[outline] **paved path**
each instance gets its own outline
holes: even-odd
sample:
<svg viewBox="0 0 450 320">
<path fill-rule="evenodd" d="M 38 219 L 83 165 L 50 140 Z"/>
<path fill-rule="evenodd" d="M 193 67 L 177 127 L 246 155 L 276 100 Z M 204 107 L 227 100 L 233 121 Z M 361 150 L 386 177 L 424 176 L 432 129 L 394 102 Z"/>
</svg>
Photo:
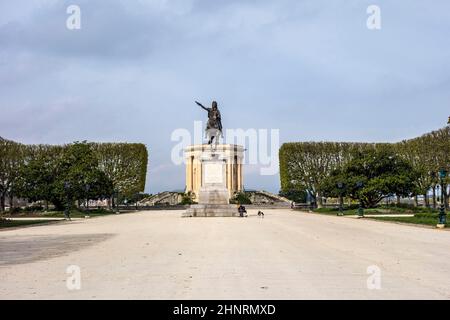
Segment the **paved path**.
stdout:
<svg viewBox="0 0 450 320">
<path fill-rule="evenodd" d="M 63 299 L 102 299 L 113 298 L 130 299 L 329 299 L 392 299 L 401 298 L 450 299 L 450 232 L 365 220 L 280 210 L 265 210 L 265 219 L 259 219 L 252 210 L 249 218 L 181 218 L 181 211 L 142 212 L 11 230 L 0 231 L 0 299 L 18 298 Z M 81 289 L 71 291 L 66 288 L 66 267 L 77 264 L 81 271 Z M 381 271 L 381 290 L 369 290 L 367 286 L 368 266 L 378 266 Z"/>
</svg>

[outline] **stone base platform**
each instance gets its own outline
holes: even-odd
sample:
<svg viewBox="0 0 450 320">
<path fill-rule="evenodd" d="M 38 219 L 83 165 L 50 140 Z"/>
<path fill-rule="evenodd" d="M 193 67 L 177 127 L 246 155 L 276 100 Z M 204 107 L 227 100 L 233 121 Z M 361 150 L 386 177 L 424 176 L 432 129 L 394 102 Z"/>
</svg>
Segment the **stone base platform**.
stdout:
<svg viewBox="0 0 450 320">
<path fill-rule="evenodd" d="M 183 217 L 239 217 L 239 213 L 237 209 L 236 205 L 222 204 L 198 204 L 192 205 L 186 211 L 183 215 Z"/>
</svg>

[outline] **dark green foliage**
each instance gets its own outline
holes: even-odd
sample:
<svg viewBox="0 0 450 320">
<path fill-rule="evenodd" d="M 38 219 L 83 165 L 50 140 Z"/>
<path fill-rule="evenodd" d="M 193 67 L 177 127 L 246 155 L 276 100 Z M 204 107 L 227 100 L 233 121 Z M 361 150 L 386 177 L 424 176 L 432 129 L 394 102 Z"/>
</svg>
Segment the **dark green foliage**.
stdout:
<svg viewBox="0 0 450 320">
<path fill-rule="evenodd" d="M 339 177 L 345 164 L 352 160 L 355 155 L 373 151 L 373 150 L 391 152 L 395 154 L 396 158 L 403 158 L 413 169 L 414 173 L 413 182 L 414 186 L 411 190 L 409 183 L 403 179 L 393 178 L 389 180 L 385 177 L 377 182 L 377 178 L 369 179 L 372 181 L 365 188 L 365 192 L 372 188 L 383 190 L 383 193 L 390 192 L 395 189 L 398 196 L 415 195 L 424 195 L 427 206 L 430 203 L 426 193 L 431 189 L 441 184 L 436 173 L 443 167 L 450 171 L 450 125 L 417 138 L 393 144 L 381 143 L 374 144 L 362 143 L 307 142 L 283 144 L 279 151 L 280 165 L 280 179 L 282 192 L 307 190 L 311 192 L 313 197 L 317 197 L 319 206 L 324 192 L 329 196 L 338 197 L 340 192 L 328 184 L 330 175 L 334 175 L 333 180 L 346 180 L 346 177 Z M 346 187 L 352 189 L 357 180 L 364 180 L 362 176 L 361 179 L 347 180 Z M 449 182 L 448 176 L 443 182 L 444 188 Z M 373 198 L 367 202 L 374 202 L 377 198 Z M 355 171 L 351 177 L 358 177 Z M 356 193 L 353 189 L 349 193 Z"/>
<path fill-rule="evenodd" d="M 18 169 L 20 178 L 17 188 L 17 194 L 24 198 L 26 198 L 30 201 L 46 200 L 52 202 L 55 200 L 55 184 L 56 178 L 59 173 L 58 164 L 62 155 L 62 147 L 37 145 L 37 146 L 27 148 L 27 152 L 25 164 Z"/>
<path fill-rule="evenodd" d="M 43 200 L 53 203 L 57 209 L 62 209 L 68 201 L 72 204 L 75 200 L 98 199 L 110 198 L 116 189 L 122 196 L 133 197 L 144 191 L 147 166 L 147 150 L 144 144 L 111 143 L 101 144 L 82 142 L 61 146 L 35 145 L 27 146 L 1 139 L 0 144 L 0 213 L 4 208 L 6 195 L 10 196 L 14 195 L 33 201 Z"/>
<path fill-rule="evenodd" d="M 357 151 L 370 150 L 379 146 L 374 144 L 354 143 L 316 142 L 305 142 L 303 143 L 286 143 L 281 146 L 279 153 L 281 188 L 282 192 L 288 192 L 291 190 L 308 190 L 311 194 L 313 198 L 318 200 L 318 205 L 321 205 L 323 193 L 320 187 L 325 179 L 336 169 L 340 167 L 351 159 L 352 155 Z M 380 148 L 385 145 L 379 145 Z"/>
<path fill-rule="evenodd" d="M 195 203 L 194 198 L 194 196 L 192 192 L 188 192 L 183 194 L 182 199 L 180 203 L 182 205 L 190 205 Z"/>
<path fill-rule="evenodd" d="M 151 194 L 144 193 L 140 192 L 141 193 L 135 193 L 130 196 L 128 194 L 128 196 L 120 194 L 119 201 L 121 204 L 125 203 L 125 199 L 126 200 L 128 205 L 133 204 L 135 204 L 140 201 L 151 196 Z"/>
<path fill-rule="evenodd" d="M 335 170 L 322 183 L 321 188 L 325 196 L 332 197 L 347 196 L 351 198 L 360 200 L 364 207 L 373 207 L 386 197 L 394 194 L 402 196 L 410 196 L 415 190 L 414 182 L 417 176 L 412 167 L 407 161 L 388 149 L 382 148 L 380 149 L 367 150 L 364 152 L 357 152 L 348 163 L 341 168 Z M 342 189 L 338 188 L 338 183 L 342 183 Z M 358 185 L 359 181 L 362 184 Z"/>
<path fill-rule="evenodd" d="M 18 189 L 21 196 L 32 201 L 45 200 L 52 202 L 57 209 L 62 209 L 68 200 L 72 204 L 75 200 L 86 199 L 100 199 L 110 197 L 113 191 L 111 182 L 103 172 L 99 169 L 98 160 L 91 146 L 85 142 L 81 143 L 76 142 L 63 148 L 56 147 L 50 148 L 42 148 L 32 156 L 26 165 L 24 165 L 21 171 L 21 183 Z"/>
<path fill-rule="evenodd" d="M 252 203 L 249 197 L 243 192 L 238 192 L 240 193 L 236 193 L 235 195 L 230 202 L 230 203 L 237 204 L 250 204 Z"/>
<path fill-rule="evenodd" d="M 280 190 L 279 195 L 288 199 L 294 202 L 299 203 L 306 203 L 307 201 L 307 191 L 305 190 L 289 190 L 287 191 L 281 191 Z"/>
</svg>

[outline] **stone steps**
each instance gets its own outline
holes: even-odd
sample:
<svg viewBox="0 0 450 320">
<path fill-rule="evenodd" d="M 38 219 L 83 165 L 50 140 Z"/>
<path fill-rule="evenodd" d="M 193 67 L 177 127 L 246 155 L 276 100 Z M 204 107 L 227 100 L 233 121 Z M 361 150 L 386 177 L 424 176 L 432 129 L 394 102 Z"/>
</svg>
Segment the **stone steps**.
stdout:
<svg viewBox="0 0 450 320">
<path fill-rule="evenodd" d="M 183 217 L 239 217 L 239 213 L 237 209 L 236 205 L 214 204 L 199 204 L 190 206 L 183 215 Z"/>
</svg>

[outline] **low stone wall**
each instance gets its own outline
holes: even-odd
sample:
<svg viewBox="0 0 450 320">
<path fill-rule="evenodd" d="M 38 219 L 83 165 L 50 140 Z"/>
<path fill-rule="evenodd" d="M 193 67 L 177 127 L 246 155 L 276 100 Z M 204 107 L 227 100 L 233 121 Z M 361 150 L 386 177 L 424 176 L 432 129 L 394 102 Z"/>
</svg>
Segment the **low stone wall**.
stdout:
<svg viewBox="0 0 450 320">
<path fill-rule="evenodd" d="M 162 210 L 184 210 L 190 207 L 188 206 L 190 205 L 157 205 L 153 206 L 138 206 L 137 209 L 139 211 L 143 211 Z M 120 206 L 120 210 L 131 211 L 136 210 L 136 206 Z"/>
<path fill-rule="evenodd" d="M 251 204 L 243 205 L 247 208 L 245 209 L 264 209 L 262 208 L 271 209 L 290 209 L 290 205 L 289 204 L 279 203 L 276 203 L 272 204 Z"/>
<path fill-rule="evenodd" d="M 161 205 L 161 206 L 158 205 L 154 206 L 138 206 L 137 209 L 139 211 L 146 211 L 167 210 L 184 210 L 188 209 L 191 205 Z M 276 203 L 274 204 L 253 204 L 243 205 L 248 209 L 290 209 L 290 204 L 284 204 Z M 131 211 L 136 210 L 136 207 L 132 206 L 120 206 L 120 210 L 127 211 Z M 237 205 L 235 205 L 236 209 L 237 211 Z"/>
</svg>

